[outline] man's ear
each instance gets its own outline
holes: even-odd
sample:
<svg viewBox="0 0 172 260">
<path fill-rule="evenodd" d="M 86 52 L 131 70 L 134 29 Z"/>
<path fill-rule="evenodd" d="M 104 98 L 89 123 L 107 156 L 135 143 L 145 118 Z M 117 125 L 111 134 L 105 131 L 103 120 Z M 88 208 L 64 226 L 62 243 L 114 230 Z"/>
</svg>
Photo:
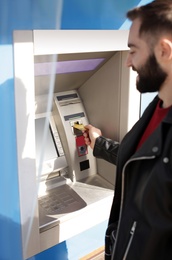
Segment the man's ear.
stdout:
<svg viewBox="0 0 172 260">
<path fill-rule="evenodd" d="M 161 57 L 162 58 L 168 60 L 172 60 L 172 40 L 171 40 L 167 38 L 162 38 L 159 43 L 159 49 Z"/>
</svg>

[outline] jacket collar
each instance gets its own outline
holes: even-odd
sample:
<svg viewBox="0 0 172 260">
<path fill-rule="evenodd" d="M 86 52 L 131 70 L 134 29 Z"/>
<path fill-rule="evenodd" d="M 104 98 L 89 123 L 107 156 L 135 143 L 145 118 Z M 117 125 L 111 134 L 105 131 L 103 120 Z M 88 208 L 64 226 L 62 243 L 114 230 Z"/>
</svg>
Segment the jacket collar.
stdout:
<svg viewBox="0 0 172 260">
<path fill-rule="evenodd" d="M 135 154 L 135 156 L 140 156 L 144 154 L 148 155 L 149 156 L 155 155 L 156 156 L 160 155 L 160 154 L 162 150 L 163 143 L 166 137 L 168 131 L 172 124 L 172 107 L 171 107 L 165 118 L 164 118 L 160 124 L 151 135 L 140 148 Z M 159 99 L 157 96 L 153 101 L 151 105 L 155 110 L 155 106 L 156 106 Z M 151 116 L 153 112 L 154 111 L 151 111 Z M 148 113 L 149 115 L 149 112 Z"/>
<path fill-rule="evenodd" d="M 122 154 L 123 160 L 122 158 L 123 163 L 130 158 L 134 156 L 135 157 L 147 155 L 150 156 L 154 155 L 158 155 L 161 153 L 161 149 L 163 144 L 163 136 L 166 131 L 166 128 L 170 128 L 168 127 L 171 126 L 172 122 L 172 107 L 160 125 L 154 132 L 137 151 L 135 151 L 138 143 L 147 125 L 151 118 L 159 99 L 157 95 L 153 100 L 148 106 L 145 110 L 142 116 L 139 121 L 135 124 L 131 131 L 128 132 L 122 141 L 123 145 L 121 145 L 120 154 Z"/>
</svg>

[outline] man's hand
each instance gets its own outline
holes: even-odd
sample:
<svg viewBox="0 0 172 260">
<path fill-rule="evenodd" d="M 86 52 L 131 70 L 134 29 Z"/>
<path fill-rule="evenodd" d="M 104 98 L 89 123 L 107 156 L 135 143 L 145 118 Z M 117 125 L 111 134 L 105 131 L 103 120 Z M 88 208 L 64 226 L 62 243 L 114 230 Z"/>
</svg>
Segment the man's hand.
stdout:
<svg viewBox="0 0 172 260">
<path fill-rule="evenodd" d="M 101 130 L 89 124 L 89 125 L 84 126 L 86 130 L 84 131 L 83 132 L 83 137 L 84 135 L 86 145 L 88 145 L 93 149 L 95 144 L 96 138 L 102 135 Z"/>
</svg>

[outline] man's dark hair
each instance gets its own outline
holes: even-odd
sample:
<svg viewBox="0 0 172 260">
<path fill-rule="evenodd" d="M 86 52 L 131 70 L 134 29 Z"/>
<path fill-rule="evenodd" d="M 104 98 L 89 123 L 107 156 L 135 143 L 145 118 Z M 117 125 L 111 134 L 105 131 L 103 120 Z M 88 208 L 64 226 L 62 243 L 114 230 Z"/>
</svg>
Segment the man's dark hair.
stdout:
<svg viewBox="0 0 172 260">
<path fill-rule="evenodd" d="M 172 36 L 172 0 L 156 0 L 152 2 L 143 6 L 137 7 L 127 12 L 127 18 L 128 18 L 132 21 L 133 21 L 138 18 L 141 20 L 141 24 L 139 32 L 141 37 L 143 35 L 152 36 L 156 39 L 161 35 L 164 33 L 168 33 Z"/>
</svg>

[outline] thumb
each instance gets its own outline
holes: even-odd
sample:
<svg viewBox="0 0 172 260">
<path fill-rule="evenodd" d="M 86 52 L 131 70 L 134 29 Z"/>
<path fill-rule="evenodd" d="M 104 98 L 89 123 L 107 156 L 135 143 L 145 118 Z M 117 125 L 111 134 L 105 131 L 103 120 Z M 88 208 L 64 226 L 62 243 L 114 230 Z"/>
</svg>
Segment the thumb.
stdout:
<svg viewBox="0 0 172 260">
<path fill-rule="evenodd" d="M 88 130 L 90 130 L 93 126 L 90 124 L 83 126 Z"/>
</svg>

